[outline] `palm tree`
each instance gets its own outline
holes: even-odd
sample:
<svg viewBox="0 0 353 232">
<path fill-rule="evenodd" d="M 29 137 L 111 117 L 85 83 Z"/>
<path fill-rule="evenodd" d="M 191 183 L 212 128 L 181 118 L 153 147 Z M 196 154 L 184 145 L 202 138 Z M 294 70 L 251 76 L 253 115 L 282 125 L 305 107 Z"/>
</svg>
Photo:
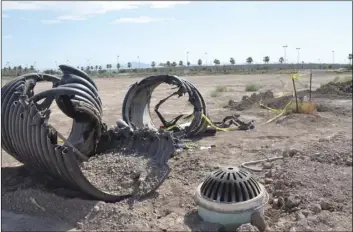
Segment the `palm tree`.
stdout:
<svg viewBox="0 0 353 232">
<path fill-rule="evenodd" d="M 253 60 L 252 57 L 248 57 L 246 60 L 247 63 L 250 64 L 254 61 Z"/>
<path fill-rule="evenodd" d="M 34 71 L 34 66 L 32 64 L 30 67 L 31 72 L 32 71 Z"/>
<path fill-rule="evenodd" d="M 81 70 L 84 71 L 84 67 L 82 66 L 81 65 Z"/>
<path fill-rule="evenodd" d="M 183 66 L 183 61 L 179 61 L 179 66 Z"/>
<path fill-rule="evenodd" d="M 118 72 L 120 69 L 120 63 L 117 63 L 117 67 L 116 65 Z"/>
<path fill-rule="evenodd" d="M 102 66 L 100 65 L 98 69 L 101 70 L 102 70 Z"/>
<path fill-rule="evenodd" d="M 129 61 L 127 65 L 129 69 L 132 67 L 131 61 L 130 63 Z"/>
<path fill-rule="evenodd" d="M 270 60 L 269 56 L 265 56 L 263 59 L 264 63 L 268 64 L 268 63 Z"/>
<path fill-rule="evenodd" d="M 95 65 L 95 70 L 97 71 L 99 67 L 98 65 Z"/>
<path fill-rule="evenodd" d="M 86 69 L 87 72 L 91 71 L 90 70 L 90 66 L 87 66 Z"/>
<path fill-rule="evenodd" d="M 26 66 L 24 69 L 24 73 L 27 73 L 28 69 Z"/>
<path fill-rule="evenodd" d="M 92 66 L 90 66 L 90 70 L 93 70 L 95 68 Z"/>
<path fill-rule="evenodd" d="M 188 60 L 187 65 L 188 66 L 190 66 L 190 62 Z"/>
<path fill-rule="evenodd" d="M 198 65 L 201 66 L 202 64 L 202 60 L 200 59 L 198 59 Z"/>
<path fill-rule="evenodd" d="M 20 66 L 22 65 L 18 66 L 18 69 L 21 74 L 22 72 L 22 66 Z"/>
<path fill-rule="evenodd" d="M 156 65 L 155 61 L 152 61 L 151 66 L 153 69 Z"/>
<path fill-rule="evenodd" d="M 351 65 L 352 65 L 352 54 L 349 54 L 348 57 L 349 60 Z"/>
<path fill-rule="evenodd" d="M 216 59 L 212 62 L 216 65 L 220 65 L 220 61 L 217 59 Z"/>
<path fill-rule="evenodd" d="M 167 61 L 166 64 L 169 68 L 171 64 L 170 61 Z"/>
<path fill-rule="evenodd" d="M 233 66 L 235 63 L 235 62 L 234 58 L 230 58 L 230 62 Z"/>
<path fill-rule="evenodd" d="M 281 64 L 284 62 L 284 58 L 282 57 L 281 58 L 280 56 L 279 61 Z"/>
<path fill-rule="evenodd" d="M 175 62 L 172 62 L 171 66 L 174 67 L 178 66 L 176 65 L 178 64 L 174 61 Z"/>
</svg>

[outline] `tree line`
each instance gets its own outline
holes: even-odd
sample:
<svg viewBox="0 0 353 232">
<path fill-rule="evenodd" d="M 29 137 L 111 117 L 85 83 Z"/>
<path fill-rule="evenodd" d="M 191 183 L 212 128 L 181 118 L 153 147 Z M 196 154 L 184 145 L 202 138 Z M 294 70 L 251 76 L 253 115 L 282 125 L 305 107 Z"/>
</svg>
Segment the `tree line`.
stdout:
<svg viewBox="0 0 353 232">
<path fill-rule="evenodd" d="M 10 67 L 5 67 L 2 69 L 3 75 L 13 75 L 17 76 L 36 71 L 34 66 L 32 65 L 29 67 L 23 67 L 20 65 L 18 66 Z M 112 64 L 106 64 L 104 68 L 102 65 L 89 66 L 83 67 L 85 66 L 77 66 L 77 68 L 83 71 L 90 73 L 92 72 L 101 73 L 112 70 L 113 66 Z M 164 63 L 159 63 L 158 67 L 159 66 L 164 67 L 169 67 L 184 66 L 184 61 L 174 62 L 167 61 Z M 268 64 L 270 61 L 270 57 L 266 55 L 263 59 L 264 64 Z M 253 58 L 249 56 L 246 60 L 246 64 L 253 64 Z M 212 63 L 216 66 L 220 65 L 221 63 L 219 59 L 214 59 Z M 43 73 L 54 74 L 58 72 L 55 70 L 45 70 Z M 197 65 L 200 66 L 204 65 L 202 59 L 197 59 Z M 235 60 L 232 56 L 229 60 L 231 65 L 235 65 Z M 352 66 L 352 54 L 348 54 L 348 60 Z M 127 68 L 129 69 L 133 68 L 131 62 L 127 62 Z M 151 61 L 151 67 L 154 68 L 157 66 L 155 61 Z M 120 62 L 116 64 L 116 69 L 119 71 L 121 68 Z M 281 57 L 277 61 L 282 64 L 285 58 Z M 186 66 L 190 66 L 192 64 L 187 60 Z"/>
</svg>

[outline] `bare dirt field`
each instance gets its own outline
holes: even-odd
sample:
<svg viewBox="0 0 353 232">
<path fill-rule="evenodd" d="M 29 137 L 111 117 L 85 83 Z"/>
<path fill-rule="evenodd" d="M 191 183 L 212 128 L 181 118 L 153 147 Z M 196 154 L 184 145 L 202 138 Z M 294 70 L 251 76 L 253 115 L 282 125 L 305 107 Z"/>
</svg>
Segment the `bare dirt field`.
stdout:
<svg viewBox="0 0 353 232">
<path fill-rule="evenodd" d="M 74 192 L 70 195 L 67 190 L 50 188 L 38 183 L 21 165 L 2 150 L 2 230 L 68 230 L 74 228 L 87 231 L 92 230 L 110 231 L 114 230 L 141 231 L 220 231 L 222 226 L 204 222 L 199 218 L 193 198 L 196 187 L 202 182 L 208 173 L 222 166 L 239 166 L 244 162 L 261 159 L 281 155 L 285 156 L 284 160 L 273 161 L 272 167 L 261 172 L 252 172 L 257 180 L 263 183 L 270 195 L 270 201 L 265 207 L 265 217 L 268 231 L 352 231 L 352 95 L 339 95 L 321 94 L 313 95 L 313 100 L 319 107 L 315 114 L 291 114 L 271 123 L 263 124 L 276 114 L 256 105 L 239 112 L 226 107 L 230 99 L 238 103 L 243 96 L 253 94 L 245 91 L 245 85 L 254 83 L 262 87 L 256 92 L 271 90 L 275 96 L 282 92 L 291 93 L 291 80 L 288 75 L 277 74 L 269 75 L 262 74 L 258 75 L 199 76 L 185 77 L 198 88 L 208 105 L 210 118 L 214 121 L 220 121 L 226 116 L 236 112 L 244 121 L 255 120 L 255 129 L 251 131 L 241 131 L 219 132 L 213 137 L 206 137 L 196 142 L 201 146 L 215 145 L 213 149 L 203 150 L 197 149 L 180 152 L 168 161 L 172 171 L 168 178 L 152 196 L 133 203 L 126 201 L 115 203 L 88 200 Z M 104 122 L 112 126 L 121 117 L 122 103 L 129 86 L 141 78 L 106 78 L 95 79 L 103 104 Z M 70 131 L 71 121 L 55 107 L 49 121 L 65 135 Z M 323 72 L 313 72 L 313 89 L 319 88 L 321 84 L 333 81 L 336 76 L 353 76 L 349 74 L 338 74 Z M 161 110 L 166 115 L 176 115 L 185 108 L 185 103 L 176 100 L 164 104 Z M 152 104 L 165 97 L 174 90 L 158 89 L 153 94 Z M 310 82 L 306 74 L 296 86 L 301 89 Z M 217 86 L 227 86 L 229 91 L 212 94 Z M 39 85 L 37 91 L 50 85 Z"/>
</svg>

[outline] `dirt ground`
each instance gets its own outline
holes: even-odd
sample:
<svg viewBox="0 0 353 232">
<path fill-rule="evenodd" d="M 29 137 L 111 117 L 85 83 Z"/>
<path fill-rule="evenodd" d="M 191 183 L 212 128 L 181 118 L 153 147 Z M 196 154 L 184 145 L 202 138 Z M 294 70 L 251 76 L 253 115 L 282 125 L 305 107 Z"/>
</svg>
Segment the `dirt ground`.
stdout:
<svg viewBox="0 0 353 232">
<path fill-rule="evenodd" d="M 259 91 L 271 90 L 275 96 L 282 92 L 291 93 L 291 81 L 288 75 L 265 75 L 194 76 L 186 78 L 198 88 L 208 105 L 210 118 L 215 121 L 221 120 L 226 116 L 236 112 L 246 121 L 255 120 L 255 131 L 243 131 L 218 132 L 215 137 L 206 137 L 196 142 L 201 146 L 217 146 L 208 150 L 192 150 L 180 152 L 169 161 L 171 172 L 168 178 L 152 196 L 135 202 L 127 201 L 115 203 L 87 200 L 74 191 L 71 196 L 67 190 L 45 186 L 22 168 L 21 164 L 2 151 L 2 228 L 8 230 L 16 229 L 37 230 L 67 230 L 75 228 L 82 230 L 107 230 L 202 231 L 217 231 L 221 229 L 220 225 L 203 222 L 197 214 L 197 207 L 192 198 L 198 184 L 202 182 L 208 173 L 224 165 L 240 166 L 244 162 L 260 159 L 281 155 L 285 156 L 283 161 L 274 161 L 271 169 L 253 173 L 257 180 L 264 184 L 270 195 L 270 201 L 265 207 L 265 216 L 268 231 L 352 231 L 352 96 L 326 96 L 322 94 L 312 100 L 322 107 L 314 115 L 294 114 L 282 118 L 272 123 L 262 125 L 276 114 L 255 105 L 251 108 L 240 111 L 235 111 L 225 107 L 230 100 L 241 101 L 243 95 L 252 95 L 244 91 L 248 83 L 256 83 L 262 86 Z M 103 103 L 104 121 L 109 125 L 113 125 L 117 119 L 121 118 L 121 104 L 129 86 L 139 79 L 133 78 L 95 79 Z M 54 107 L 50 121 L 64 134 L 68 134 L 72 122 Z M 337 74 L 318 72 L 313 74 L 313 90 L 334 79 Z M 179 114 L 186 104 L 176 100 L 163 106 L 161 111 L 169 116 Z M 153 96 L 152 105 L 166 96 L 166 89 L 157 89 Z M 221 93 L 216 97 L 210 96 L 216 86 L 227 86 L 231 90 Z M 309 83 L 308 74 L 302 77 L 300 89 Z M 47 85 L 40 85 L 37 90 L 49 87 Z M 179 103 L 183 105 L 175 107 Z M 35 220 L 40 219 L 41 223 Z"/>
</svg>

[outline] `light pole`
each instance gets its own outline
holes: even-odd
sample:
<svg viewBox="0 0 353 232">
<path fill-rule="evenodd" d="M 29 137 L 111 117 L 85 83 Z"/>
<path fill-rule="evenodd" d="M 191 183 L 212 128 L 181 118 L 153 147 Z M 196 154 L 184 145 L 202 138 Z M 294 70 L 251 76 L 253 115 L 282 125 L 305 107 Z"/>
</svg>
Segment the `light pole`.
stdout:
<svg viewBox="0 0 353 232">
<path fill-rule="evenodd" d="M 119 54 L 117 57 L 117 65 L 119 62 Z"/>
<path fill-rule="evenodd" d="M 140 57 L 138 55 L 137 59 L 138 57 L 139 68 L 140 70 Z"/>
<path fill-rule="evenodd" d="M 332 54 L 332 64 L 334 64 L 334 55 L 335 51 L 333 49 Z"/>
<path fill-rule="evenodd" d="M 188 59 L 189 51 L 187 51 L 187 58 L 186 56 L 187 60 L 187 65 L 188 63 Z"/>
<path fill-rule="evenodd" d="M 34 70 L 36 70 L 36 62 L 35 60 L 33 66 Z"/>
<path fill-rule="evenodd" d="M 299 65 L 299 57 L 300 49 L 302 48 L 296 48 L 297 52 L 297 62 Z"/>
<path fill-rule="evenodd" d="M 286 61 L 286 49 L 288 46 L 289 45 L 285 45 L 283 46 L 284 50 L 284 63 L 288 63 Z"/>
<path fill-rule="evenodd" d="M 208 66 L 208 53 L 207 52 L 205 53 L 206 59 L 206 66 Z"/>
</svg>

